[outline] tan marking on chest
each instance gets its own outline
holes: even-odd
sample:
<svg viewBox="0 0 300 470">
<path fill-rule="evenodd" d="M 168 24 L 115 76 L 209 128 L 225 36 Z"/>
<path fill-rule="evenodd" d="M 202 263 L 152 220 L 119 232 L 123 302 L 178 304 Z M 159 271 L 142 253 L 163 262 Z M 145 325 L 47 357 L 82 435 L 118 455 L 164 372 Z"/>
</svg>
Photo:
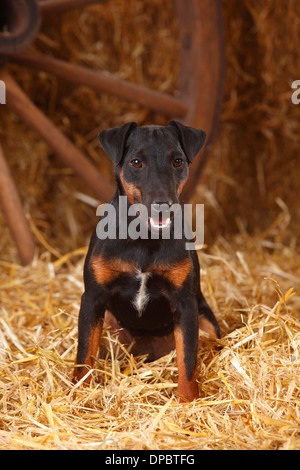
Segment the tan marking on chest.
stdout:
<svg viewBox="0 0 300 470">
<path fill-rule="evenodd" d="M 191 259 L 187 258 L 173 265 L 156 265 L 154 264 L 150 266 L 149 271 L 164 277 L 178 288 L 181 288 L 192 268 Z"/>
<path fill-rule="evenodd" d="M 119 258 L 115 258 L 107 260 L 101 256 L 93 256 L 91 260 L 91 267 L 93 271 L 96 281 L 100 284 L 106 284 L 117 278 L 120 274 L 125 273 L 129 274 L 136 273 L 137 269 L 134 263 L 127 262 Z"/>
</svg>

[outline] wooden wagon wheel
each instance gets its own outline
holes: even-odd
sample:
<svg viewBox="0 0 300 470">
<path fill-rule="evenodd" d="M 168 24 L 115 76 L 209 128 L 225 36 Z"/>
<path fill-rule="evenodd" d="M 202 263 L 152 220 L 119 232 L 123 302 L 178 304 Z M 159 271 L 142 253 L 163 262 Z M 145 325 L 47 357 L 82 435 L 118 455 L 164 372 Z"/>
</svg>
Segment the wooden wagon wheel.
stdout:
<svg viewBox="0 0 300 470">
<path fill-rule="evenodd" d="M 0 16 L 0 78 L 6 86 L 6 103 L 24 122 L 37 132 L 40 136 L 64 162 L 69 167 L 86 182 L 100 200 L 105 201 L 111 197 L 115 188 L 72 143 L 55 126 L 31 101 L 17 84 L 5 68 L 5 63 L 11 60 L 24 65 L 52 74 L 59 78 L 81 85 L 89 86 L 96 91 L 113 95 L 125 100 L 131 101 L 179 120 L 185 124 L 204 129 L 208 135 L 207 143 L 204 149 L 191 167 L 190 177 L 185 189 L 184 197 L 186 201 L 191 197 L 209 153 L 210 148 L 216 133 L 221 106 L 224 76 L 224 48 L 222 14 L 220 0 L 174 0 L 176 12 L 178 17 L 181 48 L 180 53 L 180 98 L 177 99 L 166 94 L 101 73 L 81 66 L 77 66 L 49 56 L 35 53 L 28 49 L 35 39 L 40 27 L 40 18 L 49 13 L 57 13 L 74 8 L 107 1 L 109 0 L 41 0 L 2 0 Z M 34 243 L 13 181 L 10 174 L 0 146 L 0 200 L 18 249 L 22 264 L 30 264 L 34 253 Z"/>
</svg>

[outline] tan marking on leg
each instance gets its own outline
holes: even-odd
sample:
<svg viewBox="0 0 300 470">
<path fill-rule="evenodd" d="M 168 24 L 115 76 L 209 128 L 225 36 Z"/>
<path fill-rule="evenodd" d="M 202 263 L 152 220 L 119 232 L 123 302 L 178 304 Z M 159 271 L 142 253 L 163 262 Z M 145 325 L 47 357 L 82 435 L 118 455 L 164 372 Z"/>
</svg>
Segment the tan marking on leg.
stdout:
<svg viewBox="0 0 300 470">
<path fill-rule="evenodd" d="M 198 385 L 196 380 L 197 376 L 197 367 L 191 380 L 188 380 L 186 374 L 186 368 L 184 360 L 184 345 L 183 334 L 181 329 L 178 325 L 174 330 L 175 342 L 177 359 L 178 371 L 178 393 L 180 397 L 180 402 L 191 401 L 198 398 L 199 394 Z"/>
<path fill-rule="evenodd" d="M 88 372 L 89 368 L 93 368 L 95 359 L 98 353 L 100 344 L 102 332 L 102 321 L 101 324 L 98 324 L 92 328 L 89 339 L 88 350 L 85 358 L 84 363 L 87 367 L 75 367 L 74 372 L 74 377 L 75 381 L 79 381 Z M 91 374 L 85 379 L 84 383 L 87 384 L 91 381 Z"/>
<path fill-rule="evenodd" d="M 218 338 L 215 329 L 214 325 L 205 317 L 203 316 L 199 316 L 199 328 L 208 334 L 210 339 L 217 340 Z"/>
</svg>

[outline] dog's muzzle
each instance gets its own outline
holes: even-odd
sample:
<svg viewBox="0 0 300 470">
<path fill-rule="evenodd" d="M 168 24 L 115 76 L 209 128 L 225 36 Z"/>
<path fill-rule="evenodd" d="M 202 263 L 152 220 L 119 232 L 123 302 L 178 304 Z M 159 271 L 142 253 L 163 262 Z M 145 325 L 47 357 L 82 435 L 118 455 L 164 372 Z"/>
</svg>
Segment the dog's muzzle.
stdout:
<svg viewBox="0 0 300 470">
<path fill-rule="evenodd" d="M 149 220 L 149 225 L 156 230 L 158 230 L 166 228 L 170 226 L 171 222 L 170 204 L 168 203 L 163 203 L 159 204 L 155 203 L 151 205 L 151 215 L 148 220 Z"/>
</svg>

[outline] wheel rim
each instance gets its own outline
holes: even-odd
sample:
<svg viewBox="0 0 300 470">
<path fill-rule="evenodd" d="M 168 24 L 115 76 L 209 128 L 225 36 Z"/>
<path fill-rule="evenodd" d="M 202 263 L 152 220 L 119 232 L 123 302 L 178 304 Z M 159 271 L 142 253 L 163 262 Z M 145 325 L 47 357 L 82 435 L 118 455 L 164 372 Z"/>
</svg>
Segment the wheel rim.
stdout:
<svg viewBox="0 0 300 470">
<path fill-rule="evenodd" d="M 35 0 L 2 0 L 0 18 L 0 53 L 2 57 L 8 56 L 12 54 L 28 48 L 34 41 L 38 33 L 40 26 L 40 14 L 38 6 Z"/>
</svg>

